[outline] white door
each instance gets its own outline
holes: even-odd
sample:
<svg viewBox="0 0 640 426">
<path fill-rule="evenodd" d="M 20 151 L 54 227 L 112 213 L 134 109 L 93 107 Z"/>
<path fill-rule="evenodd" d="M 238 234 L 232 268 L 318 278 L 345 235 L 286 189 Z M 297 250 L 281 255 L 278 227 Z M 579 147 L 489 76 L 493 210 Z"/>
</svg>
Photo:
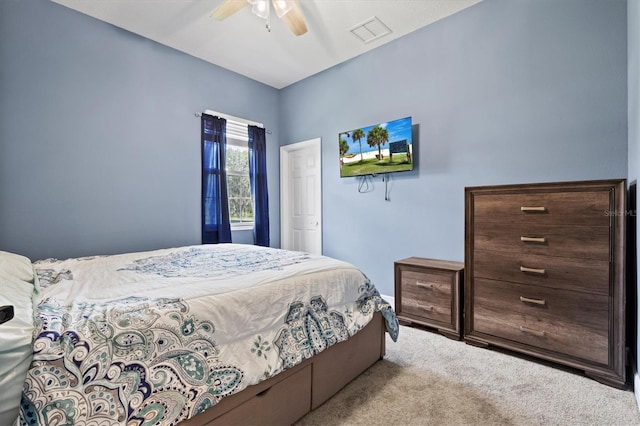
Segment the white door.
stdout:
<svg viewBox="0 0 640 426">
<path fill-rule="evenodd" d="M 322 254 L 322 200 L 321 177 L 321 138 L 310 140 L 280 147 L 281 189 L 281 245 L 283 249 L 302 251 L 317 254 Z"/>
</svg>

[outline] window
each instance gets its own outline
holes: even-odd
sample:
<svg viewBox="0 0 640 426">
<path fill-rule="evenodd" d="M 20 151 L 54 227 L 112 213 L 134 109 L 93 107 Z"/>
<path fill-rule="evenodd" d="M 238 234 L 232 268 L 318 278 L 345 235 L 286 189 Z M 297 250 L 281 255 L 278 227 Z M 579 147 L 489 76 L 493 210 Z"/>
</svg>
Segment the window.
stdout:
<svg viewBox="0 0 640 426">
<path fill-rule="evenodd" d="M 248 141 L 229 137 L 229 132 L 227 132 L 226 166 L 227 178 L 227 185 L 229 205 L 229 214 L 232 230 L 247 229 L 252 229 L 254 224 L 254 205 L 251 193 L 251 189 L 249 171 L 249 154 Z"/>
<path fill-rule="evenodd" d="M 231 224 L 231 230 L 249 230 L 254 228 L 254 219 L 255 203 L 252 196 L 249 164 L 248 125 L 258 125 L 262 128 L 262 124 L 216 112 L 207 110 L 207 114 L 227 119 L 226 128 L 227 147 L 226 152 L 226 161 L 227 187 L 229 210 L 229 217 Z"/>
</svg>

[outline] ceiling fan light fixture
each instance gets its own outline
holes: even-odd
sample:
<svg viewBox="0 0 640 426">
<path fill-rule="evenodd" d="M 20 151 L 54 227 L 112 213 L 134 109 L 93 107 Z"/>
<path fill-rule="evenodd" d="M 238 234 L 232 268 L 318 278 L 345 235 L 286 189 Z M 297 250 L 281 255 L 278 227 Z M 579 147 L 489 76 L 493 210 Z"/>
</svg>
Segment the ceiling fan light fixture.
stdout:
<svg viewBox="0 0 640 426">
<path fill-rule="evenodd" d="M 291 10 L 293 6 L 292 1 L 293 0 L 272 0 L 272 3 L 276 12 L 278 17 L 281 18 Z"/>
<path fill-rule="evenodd" d="M 266 29 L 271 32 L 271 15 L 274 10 L 278 16 L 295 36 L 300 36 L 304 34 L 308 31 L 304 17 L 299 5 L 298 0 L 222 0 L 222 3 L 212 12 L 211 17 L 222 21 L 250 4 L 252 13 L 266 21 Z"/>
<path fill-rule="evenodd" d="M 251 8 L 252 13 L 259 17 L 263 19 L 267 19 L 268 17 L 268 5 L 267 0 L 257 0 L 252 3 L 252 10 Z"/>
</svg>

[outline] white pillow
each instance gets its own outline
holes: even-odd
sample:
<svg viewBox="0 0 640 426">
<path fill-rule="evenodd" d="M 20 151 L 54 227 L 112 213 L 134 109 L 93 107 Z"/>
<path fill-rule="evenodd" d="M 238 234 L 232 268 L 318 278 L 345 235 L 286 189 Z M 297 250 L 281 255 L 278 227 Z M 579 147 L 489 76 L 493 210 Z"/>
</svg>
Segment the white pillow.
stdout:
<svg viewBox="0 0 640 426">
<path fill-rule="evenodd" d="M 10 305 L 14 306 L 14 318 L 0 325 L 0 390 L 0 425 L 12 424 L 18 416 L 23 385 L 32 359 L 33 347 L 34 316 L 33 297 L 35 291 L 33 269 L 29 260 L 21 256 L 0 251 L 0 306 Z"/>
<path fill-rule="evenodd" d="M 0 251 L 0 271 L 10 276 L 13 276 L 19 280 L 24 281 L 32 284 L 34 280 L 34 272 L 32 262 L 27 257 L 20 255 L 4 251 Z"/>
</svg>

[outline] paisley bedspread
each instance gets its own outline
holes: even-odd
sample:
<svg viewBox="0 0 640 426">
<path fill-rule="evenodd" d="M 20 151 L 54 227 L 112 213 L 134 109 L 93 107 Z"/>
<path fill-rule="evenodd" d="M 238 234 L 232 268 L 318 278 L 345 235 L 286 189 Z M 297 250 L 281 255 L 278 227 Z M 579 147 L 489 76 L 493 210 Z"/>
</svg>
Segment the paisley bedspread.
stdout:
<svg viewBox="0 0 640 426">
<path fill-rule="evenodd" d="M 35 317 L 34 356 L 23 390 L 19 423 L 32 425 L 69 424 L 98 425 L 173 425 L 215 405 L 223 398 L 268 378 L 355 334 L 369 322 L 376 311 L 381 311 L 387 320 L 387 331 L 396 339 L 399 325 L 392 310 L 364 274 L 350 264 L 321 256 L 246 245 L 222 244 L 197 246 L 120 255 L 60 260 L 50 259 L 34 263 L 40 289 Z"/>
</svg>

